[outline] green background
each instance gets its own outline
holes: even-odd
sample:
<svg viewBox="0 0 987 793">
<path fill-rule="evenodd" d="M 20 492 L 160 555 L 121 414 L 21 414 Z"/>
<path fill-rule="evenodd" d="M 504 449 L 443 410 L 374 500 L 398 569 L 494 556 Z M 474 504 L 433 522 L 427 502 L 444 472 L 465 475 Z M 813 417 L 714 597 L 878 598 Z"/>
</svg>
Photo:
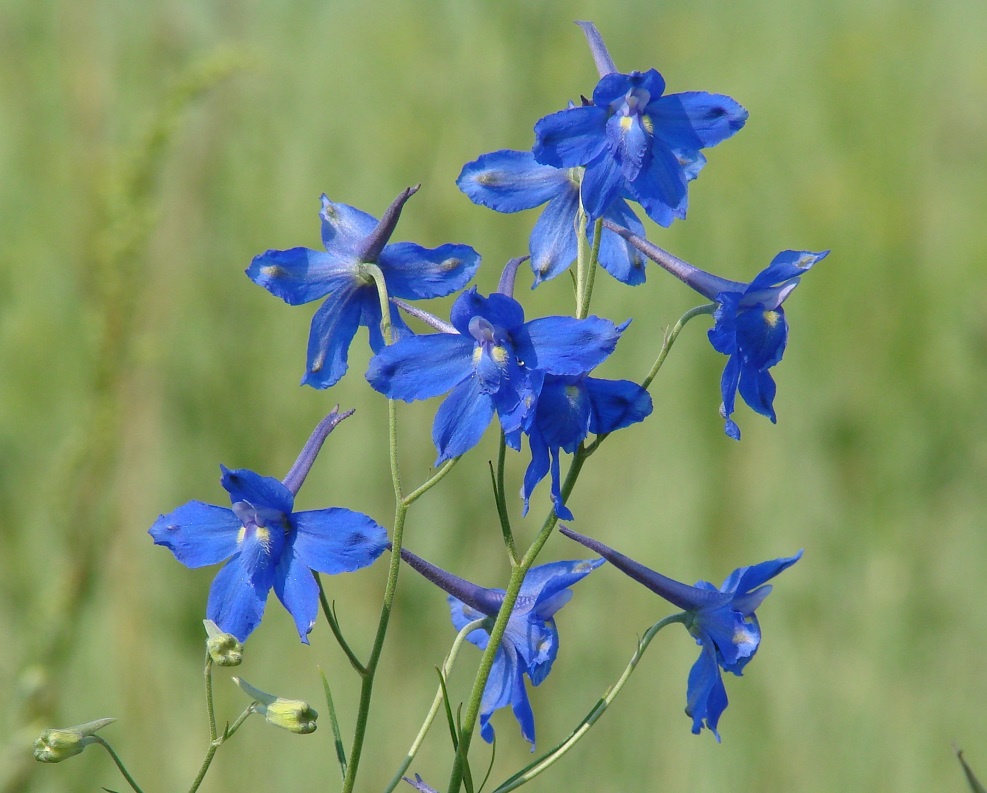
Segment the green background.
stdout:
<svg viewBox="0 0 987 793">
<path fill-rule="evenodd" d="M 987 6 L 979 0 L 931 3 L 888 1 L 502 2 L 17 2 L 0 6 L 0 693 L 0 791 L 79 791 L 124 785 L 98 748 L 59 766 L 39 767 L 29 753 L 40 729 L 117 716 L 104 732 L 149 792 L 187 789 L 208 743 L 201 698 L 201 618 L 213 569 L 188 571 L 145 535 L 156 516 L 192 498 L 222 504 L 218 463 L 283 476 L 314 424 L 336 403 L 359 410 L 331 438 L 299 497 L 300 509 L 341 504 L 391 522 L 384 401 L 364 384 L 365 333 L 353 345 L 350 374 L 328 393 L 298 388 L 312 307 L 288 308 L 242 276 L 251 257 L 269 248 L 317 247 L 320 193 L 378 215 L 402 188 L 421 181 L 395 236 L 426 245 L 467 241 L 484 255 L 480 291 L 493 290 L 501 262 L 524 251 L 535 212 L 504 216 L 472 205 L 453 185 L 463 163 L 490 149 L 530 147 L 534 120 L 591 91 L 597 75 L 574 19 L 595 20 L 620 70 L 660 68 L 671 91 L 708 90 L 735 96 L 751 113 L 745 130 L 709 153 L 709 165 L 691 188 L 689 220 L 648 234 L 681 257 L 731 279 L 750 279 L 781 249 L 833 250 L 789 300 L 790 349 L 776 370 L 778 426 L 740 407 L 741 444 L 725 438 L 717 411 L 722 358 L 709 348 L 703 318 L 688 326 L 654 386 L 655 416 L 611 440 L 588 464 L 572 502 L 578 528 L 681 580 L 722 580 L 734 567 L 806 550 L 759 611 L 764 643 L 744 677 L 725 680 L 731 702 L 719 725 L 724 742 L 691 735 L 684 709 L 686 677 L 697 647 L 679 627 L 660 635 L 614 706 L 575 751 L 530 790 L 963 791 L 953 743 L 987 776 L 987 609 L 984 596 L 987 345 L 987 146 Z M 322 623 L 304 647 L 274 599 L 238 673 L 258 687 L 311 701 L 324 714 L 320 731 L 300 738 L 251 720 L 218 757 L 202 791 L 332 790 L 338 779 L 316 665 L 331 677 L 346 735 L 352 730 L 356 681 Z M 624 668 L 638 634 L 673 608 L 606 567 L 579 585 L 558 619 L 563 648 L 550 678 L 531 693 L 541 749 L 561 739 Z M 403 755 L 435 691 L 435 671 L 454 636 L 443 596 L 406 570 L 385 652 L 360 789 L 380 790 Z M 487 481 L 494 431 L 409 516 L 406 545 L 439 564 L 488 586 L 508 575 Z M 601 274 L 593 311 L 632 324 L 603 375 L 641 378 L 667 325 L 698 301 L 690 291 L 653 267 L 646 285 L 630 290 Z M 326 580 L 348 637 L 366 653 L 387 567 L 383 562 L 357 574 Z M 424 480 L 431 462 L 432 402 L 401 407 L 401 458 L 409 486 Z M 531 759 L 509 712 L 498 713 L 495 782 Z M 441 790 L 448 779 L 449 744 L 440 724 L 413 768 Z M 525 273 L 518 288 L 530 316 L 570 309 L 565 278 L 529 293 Z M 216 684 L 221 719 L 239 713 L 244 697 L 219 673 Z M 449 686 L 465 699 L 478 652 L 466 647 Z M 518 539 L 531 538 L 548 504 L 543 483 Z M 582 549 L 556 536 L 543 559 L 582 558 Z M 179 112 L 182 79 L 210 87 Z M 509 488 L 519 487 L 527 453 L 510 458 Z M 476 766 L 489 755 L 477 740 Z"/>
</svg>

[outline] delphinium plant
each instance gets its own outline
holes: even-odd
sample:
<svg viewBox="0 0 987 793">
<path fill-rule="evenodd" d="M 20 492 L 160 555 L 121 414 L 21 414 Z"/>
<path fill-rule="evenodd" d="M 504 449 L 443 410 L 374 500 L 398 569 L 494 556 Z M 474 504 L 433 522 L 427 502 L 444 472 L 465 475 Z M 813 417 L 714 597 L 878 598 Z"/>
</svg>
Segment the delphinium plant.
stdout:
<svg viewBox="0 0 987 793">
<path fill-rule="evenodd" d="M 655 635 L 672 622 L 682 624 L 698 644 L 699 656 L 686 679 L 685 698 L 692 731 L 717 737 L 728 700 L 723 671 L 739 676 L 758 651 L 761 633 L 756 611 L 771 589 L 770 581 L 799 560 L 801 552 L 734 570 L 721 585 L 680 583 L 559 521 L 576 521 L 567 502 L 589 459 L 610 434 L 648 420 L 653 410 L 649 390 L 684 325 L 701 315 L 710 317 L 709 342 L 726 359 L 721 379 L 721 416 L 727 436 L 740 441 L 736 395 L 754 411 L 775 421 L 773 367 L 782 359 L 789 331 L 783 304 L 823 252 L 784 250 L 746 283 L 722 278 L 673 256 L 647 238 L 640 212 L 663 228 L 686 217 L 690 184 L 708 164 L 704 152 L 738 133 L 748 120 L 745 108 L 728 96 L 703 92 L 670 93 L 658 70 L 619 72 L 594 25 L 580 21 L 600 77 L 590 96 L 536 121 L 531 151 L 495 150 L 465 165 L 456 184 L 472 202 L 503 213 L 545 206 L 532 229 L 526 254 L 505 263 L 495 293 L 483 294 L 469 285 L 481 263 L 471 246 L 454 242 L 432 249 L 394 239 L 401 214 L 418 187 L 402 190 L 379 218 L 323 195 L 320 214 L 323 251 L 302 247 L 262 252 L 245 269 L 251 280 L 291 306 L 321 300 L 312 320 L 303 385 L 328 390 L 347 374 L 349 348 L 364 325 L 373 354 L 365 376 L 371 390 L 386 398 L 394 517 L 390 528 L 344 506 L 296 512 L 294 500 L 330 433 L 335 444 L 351 411 L 333 408 L 317 426 L 283 479 L 245 469 L 220 469 L 230 506 L 191 501 L 160 516 L 149 529 L 151 538 L 189 568 L 220 564 L 205 604 L 205 686 L 209 739 L 201 767 L 187 789 L 199 790 L 216 753 L 254 713 L 280 728 L 304 735 L 316 729 L 318 715 L 309 703 L 263 692 L 239 676 L 232 679 L 246 695 L 244 710 L 230 722 L 217 720 L 212 697 L 215 666 L 240 666 L 262 622 L 271 592 L 290 614 L 304 643 L 321 615 L 348 660 L 361 695 L 353 724 L 337 717 L 329 682 L 323 679 L 343 791 L 355 790 L 367 745 L 372 699 L 398 590 L 399 573 L 405 565 L 445 594 L 456 634 L 442 666 L 435 700 L 386 790 L 407 782 L 421 791 L 513 790 L 545 771 L 577 744 L 619 694 Z M 535 750 L 536 723 L 527 688 L 545 683 L 561 646 L 555 616 L 572 598 L 574 584 L 591 575 L 628 575 L 677 609 L 645 631 L 623 672 L 568 735 L 524 767 L 492 786 L 478 779 L 470 747 L 475 733 L 494 743 L 493 713 L 510 705 L 524 740 Z M 468 581 L 413 553 L 404 534 L 408 513 L 480 440 L 496 420 L 500 450 L 491 468 L 495 510 L 472 528 L 501 534 L 511 572 L 498 588 Z M 704 301 L 673 323 L 641 382 L 606 379 L 595 371 L 614 353 L 628 324 L 593 314 L 611 289 L 644 283 L 651 262 L 699 294 Z M 354 573 L 383 557 L 388 570 L 371 650 L 360 652 L 348 642 L 325 590 L 323 576 Z M 436 455 L 429 475 L 411 489 L 398 463 L 400 403 L 439 398 L 431 431 Z M 134 792 L 144 790 L 103 736 L 111 718 L 47 732 L 34 745 L 38 761 L 59 762 L 97 742 L 107 750 Z M 569 316 L 529 317 L 514 290 L 523 267 L 531 270 L 534 287 L 571 283 L 574 307 Z M 452 735 L 446 783 L 440 787 L 438 768 L 410 778 L 418 751 L 439 713 Z M 508 500 L 519 490 L 523 516 L 538 508 L 537 487 L 547 478 L 545 514 L 526 546 L 517 541 Z M 446 681 L 453 664 L 471 664 L 477 668 L 469 692 L 453 692 Z M 448 319 L 436 316 L 415 301 L 457 294 Z M 528 465 L 520 483 L 508 481 L 505 462 L 510 453 L 522 454 Z M 617 519 L 612 526 L 593 529 L 621 548 Z M 538 561 L 550 540 L 564 561 Z M 432 685 L 432 669 L 416 671 L 420 685 Z M 460 653 L 466 642 L 482 650 L 478 658 Z"/>
</svg>

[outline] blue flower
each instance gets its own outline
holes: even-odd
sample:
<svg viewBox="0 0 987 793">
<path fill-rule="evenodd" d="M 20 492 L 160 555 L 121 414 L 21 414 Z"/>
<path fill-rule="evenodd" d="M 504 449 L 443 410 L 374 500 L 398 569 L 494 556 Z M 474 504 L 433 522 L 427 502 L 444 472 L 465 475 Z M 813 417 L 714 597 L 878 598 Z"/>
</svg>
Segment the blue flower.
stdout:
<svg viewBox="0 0 987 793">
<path fill-rule="evenodd" d="M 754 656 L 760 644 L 761 634 L 755 611 L 773 588 L 765 583 L 801 559 L 802 551 L 792 556 L 734 570 L 719 589 L 709 582 L 700 581 L 694 586 L 683 584 L 654 571 L 599 542 L 562 526 L 561 532 L 602 556 L 620 570 L 685 612 L 685 625 L 702 650 L 688 677 L 686 713 L 693 719 L 692 733 L 698 734 L 705 725 L 718 739 L 717 722 L 729 703 L 719 669 L 739 675 Z"/>
<path fill-rule="evenodd" d="M 562 561 L 533 567 L 526 574 L 498 650 L 481 699 L 480 716 L 480 734 L 488 743 L 493 741 L 494 731 L 489 722 L 494 710 L 510 705 L 520 725 L 523 738 L 532 744 L 534 751 L 535 733 L 534 720 L 524 681 L 525 674 L 536 687 L 547 677 L 558 653 L 559 639 L 553 615 L 572 598 L 570 587 L 603 563 L 603 559 L 579 561 Z M 484 588 L 457 577 L 402 548 L 401 558 L 428 579 L 447 592 L 453 624 L 459 630 L 478 619 L 496 617 L 503 602 L 505 590 Z M 480 627 L 469 634 L 466 638 L 483 651 L 489 643 L 489 630 Z"/>
<path fill-rule="evenodd" d="M 652 412 L 652 400 L 647 391 L 638 384 L 624 380 L 614 381 L 583 376 L 559 376 L 547 375 L 536 406 L 534 419 L 527 430 L 532 458 L 525 474 L 522 493 L 526 515 L 531 492 L 550 470 L 552 475 L 551 492 L 556 514 L 561 518 L 570 520 L 574 517 L 562 500 L 560 480 L 560 452 L 574 453 L 590 432 L 598 435 L 612 432 L 643 420 Z"/>
<path fill-rule="evenodd" d="M 386 244 L 396 226 L 403 205 L 418 188 L 407 188 L 390 206 L 381 221 L 350 206 L 332 202 L 323 194 L 321 215 L 324 252 L 300 247 L 282 251 L 272 249 L 254 258 L 246 273 L 253 281 L 292 306 L 326 298 L 313 317 L 308 347 L 307 370 L 301 383 L 324 389 L 336 383 L 346 373 L 348 349 L 360 324 L 368 328 L 371 348 L 376 352 L 385 345 L 380 329 L 381 315 L 380 301 L 375 284 L 365 265 L 375 263 L 383 274 L 390 296 L 408 299 L 421 299 L 449 295 L 470 281 L 481 261 L 477 252 L 467 245 L 447 244 L 431 250 L 409 242 Z M 395 338 L 412 333 L 393 304 L 390 311 Z"/>
<path fill-rule="evenodd" d="M 782 305 L 798 284 L 802 275 L 828 254 L 829 250 L 820 252 L 786 250 L 775 256 L 771 263 L 749 283 L 733 281 L 710 274 L 678 258 L 629 230 L 605 219 L 605 226 L 621 236 L 648 257 L 708 299 L 718 304 L 714 316 L 714 326 L 707 334 L 715 350 L 729 357 L 721 378 L 722 402 L 720 412 L 725 421 L 725 434 L 738 441 L 742 435 L 732 418 L 737 390 L 751 409 L 777 422 L 773 405 L 777 385 L 767 370 L 781 361 L 787 342 L 788 326 Z"/>
<path fill-rule="evenodd" d="M 574 261 L 577 255 L 577 239 L 575 220 L 579 205 L 579 186 L 581 176 L 577 169 L 562 169 L 537 163 L 532 152 L 501 150 L 482 155 L 476 160 L 465 165 L 456 184 L 475 203 L 505 214 L 530 209 L 548 202 L 533 229 L 529 242 L 530 262 L 535 277 L 533 287 L 560 274 Z M 626 284 L 635 285 L 645 281 L 644 259 L 638 251 L 611 231 L 603 231 L 598 261 L 612 276 Z M 618 198 L 604 211 L 604 216 L 643 235 L 643 225 L 623 198 Z M 588 238 L 592 245 L 593 228 L 589 225 Z"/>
<path fill-rule="evenodd" d="M 416 401 L 451 392 L 437 411 L 433 426 L 433 441 L 439 453 L 436 464 L 458 456 L 475 446 L 496 412 L 510 446 L 519 449 L 521 431 L 526 428 L 546 374 L 577 375 L 590 371 L 612 352 L 624 327 L 600 318 L 547 317 L 525 322 L 523 308 L 516 300 L 498 292 L 483 298 L 474 287 L 461 295 L 452 306 L 450 332 L 407 337 L 379 351 L 371 360 L 366 377 L 373 388 L 392 399 Z"/>
<path fill-rule="evenodd" d="M 329 574 L 359 570 L 375 561 L 387 545 L 386 531 L 368 516 L 342 508 L 294 512 L 294 498 L 329 431 L 343 418 L 335 410 L 316 428 L 284 482 L 243 469 L 230 470 L 222 466 L 221 484 L 230 495 L 232 509 L 193 501 L 159 518 L 148 531 L 156 544 L 167 546 L 181 563 L 192 569 L 228 560 L 212 582 L 206 615 L 223 631 L 243 642 L 261 621 L 269 591 L 273 590 L 293 618 L 301 640 L 306 643 L 318 613 L 319 589 L 311 570 Z"/>
<path fill-rule="evenodd" d="M 559 168 L 585 167 L 581 190 L 583 205 L 592 220 L 603 216 L 614 201 L 625 195 L 640 203 L 652 220 L 667 227 L 677 218 L 685 218 L 687 203 L 687 186 L 706 162 L 699 150 L 716 145 L 740 130 L 747 118 L 747 111 L 728 96 L 700 92 L 665 94 L 665 81 L 658 71 L 618 73 L 594 27 L 583 22 L 601 77 L 588 104 L 563 110 L 542 118 L 535 126 L 536 141 L 533 151 L 537 162 Z"/>
</svg>

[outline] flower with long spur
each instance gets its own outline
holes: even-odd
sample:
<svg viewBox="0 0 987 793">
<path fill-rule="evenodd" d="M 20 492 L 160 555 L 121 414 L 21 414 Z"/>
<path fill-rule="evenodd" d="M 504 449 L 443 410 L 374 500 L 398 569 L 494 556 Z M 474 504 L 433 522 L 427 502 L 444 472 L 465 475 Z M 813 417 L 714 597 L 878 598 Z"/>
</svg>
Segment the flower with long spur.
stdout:
<svg viewBox="0 0 987 793">
<path fill-rule="evenodd" d="M 788 340 L 788 325 L 782 304 L 791 294 L 804 274 L 816 263 L 828 255 L 828 250 L 820 252 L 786 250 L 780 253 L 749 283 L 733 281 L 710 274 L 678 258 L 631 231 L 605 220 L 604 224 L 632 244 L 648 257 L 708 299 L 718 304 L 714 316 L 714 326 L 707 334 L 714 349 L 729 357 L 721 378 L 722 402 L 720 412 L 725 421 L 725 434 L 738 441 L 741 436 L 740 429 L 731 418 L 737 391 L 752 410 L 777 422 L 773 405 L 777 385 L 767 370 L 781 361 Z"/>
<path fill-rule="evenodd" d="M 692 733 L 698 734 L 705 725 L 720 740 L 717 728 L 718 720 L 729 703 L 719 669 L 740 676 L 760 645 L 761 631 L 755 611 L 773 588 L 765 583 L 797 562 L 803 553 L 733 570 L 718 590 L 712 583 L 700 581 L 693 587 L 671 579 L 629 558 L 598 541 L 577 533 L 565 526 L 560 526 L 561 533 L 599 554 L 624 573 L 683 610 L 684 623 L 702 650 L 688 677 L 686 713 L 693 719 Z"/>
<path fill-rule="evenodd" d="M 433 441 L 438 451 L 437 464 L 461 455 L 476 445 L 496 412 L 509 445 L 519 450 L 521 432 L 527 427 L 546 375 L 580 375 L 593 369 L 612 352 L 624 328 L 599 317 L 578 318 L 554 316 L 525 321 L 523 306 L 503 291 L 484 297 L 473 288 L 460 295 L 451 308 L 451 325 L 420 311 L 415 314 L 443 332 L 406 337 L 379 351 L 370 361 L 366 377 L 372 387 L 389 398 L 411 402 L 450 393 L 438 409 L 433 424 Z"/>
<path fill-rule="evenodd" d="M 735 134 L 744 124 L 748 115 L 744 108 L 728 96 L 699 92 L 665 94 L 665 80 L 658 71 L 619 73 L 593 23 L 579 22 L 589 42 L 600 77 L 590 102 L 545 116 L 535 126 L 534 158 L 540 163 L 558 168 L 585 167 L 581 188 L 582 204 L 591 219 L 602 218 L 614 201 L 624 195 L 640 203 L 650 218 L 662 226 L 669 226 L 677 218 L 685 218 L 687 206 L 687 186 L 706 162 L 700 150 L 713 146 Z"/>
<path fill-rule="evenodd" d="M 648 392 L 638 384 L 627 380 L 605 380 L 584 375 L 572 376 L 547 375 L 536 405 L 534 418 L 526 432 L 533 457 L 523 479 L 522 495 L 526 515 L 531 494 L 537 484 L 551 471 L 551 493 L 556 515 L 570 521 L 574 517 L 562 499 L 560 477 L 560 455 L 562 451 L 573 454 L 590 432 L 596 435 L 609 433 L 643 420 L 652 412 L 652 401 Z"/>
<path fill-rule="evenodd" d="M 316 428 L 283 482 L 246 469 L 230 470 L 222 466 L 222 485 L 230 495 L 232 509 L 192 500 L 169 514 L 161 515 L 148 531 L 156 544 L 167 546 L 181 563 L 192 569 L 228 560 L 211 585 L 206 615 L 223 631 L 243 642 L 260 622 L 271 588 L 291 615 L 303 643 L 315 622 L 319 604 L 319 587 L 311 571 L 332 574 L 355 571 L 376 561 L 387 545 L 386 531 L 368 516 L 340 507 L 309 511 L 294 512 L 294 499 L 328 434 L 353 411 L 341 414 L 335 408 Z"/>
<path fill-rule="evenodd" d="M 503 213 L 511 213 L 547 204 L 533 228 L 529 241 L 530 264 L 534 274 L 533 288 L 565 271 L 577 257 L 577 231 L 575 225 L 578 211 L 581 175 L 579 169 L 561 168 L 539 164 L 530 151 L 499 150 L 485 154 L 464 166 L 457 181 L 459 189 L 475 203 Z M 645 279 L 645 261 L 638 251 L 612 232 L 605 230 L 601 236 L 598 258 L 600 264 L 617 280 L 630 285 L 641 284 Z M 643 225 L 623 198 L 618 197 L 604 212 L 603 216 L 644 235 Z M 587 234 L 591 244 L 593 228 L 584 222 L 579 234 Z"/>
<path fill-rule="evenodd" d="M 526 574 L 495 658 L 482 696 L 480 710 L 480 733 L 487 742 L 493 742 L 494 730 L 489 721 L 495 710 L 510 705 L 521 729 L 522 737 L 534 746 L 535 740 L 534 718 L 524 683 L 525 674 L 536 687 L 547 677 L 558 654 L 559 639 L 554 616 L 572 597 L 571 587 L 603 563 L 603 559 L 562 561 L 532 567 Z M 402 547 L 401 558 L 422 575 L 447 593 L 453 625 L 459 630 L 482 617 L 496 618 L 505 597 L 505 590 L 482 587 L 448 573 Z M 482 650 L 486 649 L 490 638 L 487 629 L 479 628 L 469 633 L 466 639 Z"/>
<path fill-rule="evenodd" d="M 245 272 L 253 281 L 292 306 L 326 298 L 312 319 L 307 356 L 307 371 L 301 383 L 324 389 L 336 383 L 346 372 L 349 347 L 360 324 L 368 328 L 371 348 L 376 352 L 386 345 L 381 329 L 381 301 L 372 271 L 375 266 L 382 275 L 390 296 L 413 300 L 446 296 L 468 284 L 480 263 L 480 256 L 472 247 L 461 244 L 446 244 L 431 250 L 410 242 L 388 243 L 406 201 L 419 189 L 415 187 L 404 190 L 389 207 L 380 221 L 351 206 L 332 202 L 323 194 L 321 211 L 323 252 L 301 247 L 284 250 L 270 250 L 255 257 Z M 389 316 L 395 339 L 412 333 L 393 304 Z"/>
</svg>

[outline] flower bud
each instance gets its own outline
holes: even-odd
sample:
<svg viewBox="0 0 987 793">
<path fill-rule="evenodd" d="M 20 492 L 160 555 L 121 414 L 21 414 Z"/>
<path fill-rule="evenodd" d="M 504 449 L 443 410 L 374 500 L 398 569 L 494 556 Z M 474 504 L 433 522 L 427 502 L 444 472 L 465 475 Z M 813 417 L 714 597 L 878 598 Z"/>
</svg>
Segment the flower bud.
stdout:
<svg viewBox="0 0 987 793">
<path fill-rule="evenodd" d="M 255 688 L 240 678 L 234 676 L 232 680 L 249 696 L 255 700 L 255 711 L 260 714 L 271 724 L 298 734 L 308 734 L 314 732 L 316 728 L 317 712 L 304 701 L 287 699 L 268 694 Z"/>
<path fill-rule="evenodd" d="M 213 621 L 208 619 L 203 621 L 207 634 L 207 650 L 213 662 L 220 666 L 233 667 L 241 664 L 243 657 L 243 645 L 236 637 L 231 634 L 223 632 Z"/>
<path fill-rule="evenodd" d="M 112 718 L 106 718 L 73 727 L 48 729 L 42 732 L 41 736 L 34 742 L 34 758 L 40 762 L 52 763 L 59 762 L 82 752 L 85 747 L 97 741 L 93 736 L 94 732 L 116 720 Z"/>
</svg>

